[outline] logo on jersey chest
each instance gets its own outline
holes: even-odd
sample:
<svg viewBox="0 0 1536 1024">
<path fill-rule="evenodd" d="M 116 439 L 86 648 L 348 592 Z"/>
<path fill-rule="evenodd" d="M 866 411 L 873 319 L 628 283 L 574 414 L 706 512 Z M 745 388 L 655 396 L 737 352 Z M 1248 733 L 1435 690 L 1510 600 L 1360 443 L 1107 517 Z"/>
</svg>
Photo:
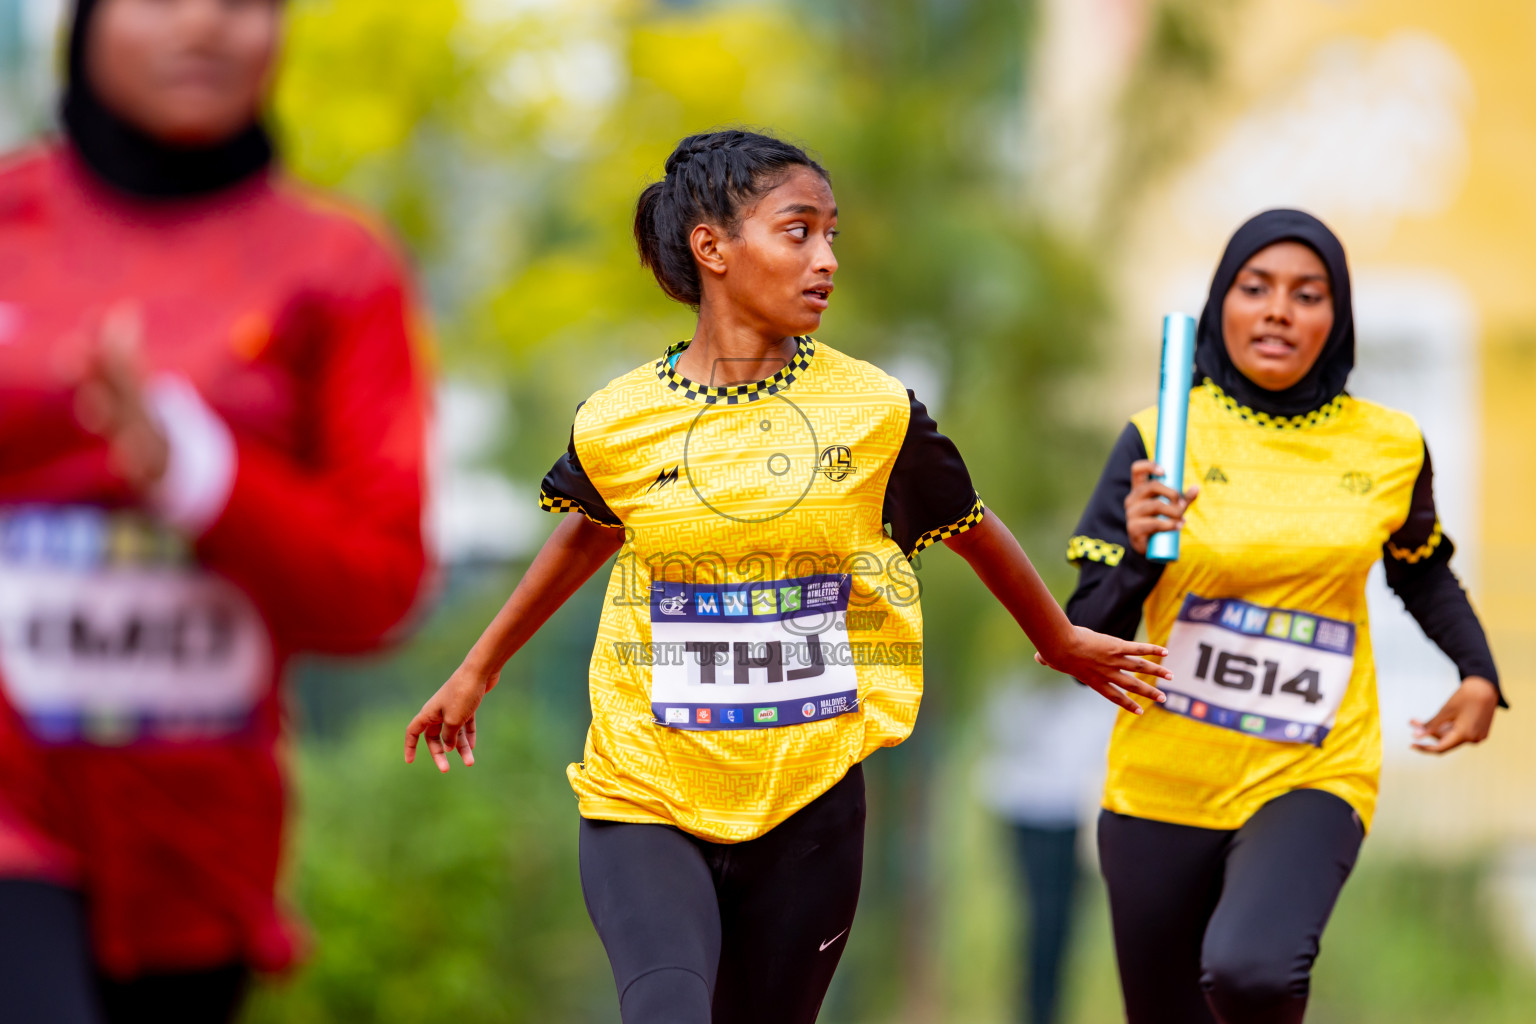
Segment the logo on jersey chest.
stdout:
<svg viewBox="0 0 1536 1024">
<path fill-rule="evenodd" d="M 847 445 L 832 445 L 823 449 L 820 455 L 817 470 L 823 476 L 831 482 L 841 482 L 858 471 L 850 449 Z"/>
<path fill-rule="evenodd" d="M 669 484 L 676 483 L 680 474 L 677 465 L 670 468 L 665 468 L 659 471 L 654 481 L 646 488 L 645 493 L 662 488 Z"/>
<path fill-rule="evenodd" d="M 1345 490 L 1357 496 L 1365 496 L 1373 490 L 1374 486 L 1373 478 L 1368 474 L 1357 471 L 1350 471 L 1342 475 L 1340 486 Z"/>
</svg>

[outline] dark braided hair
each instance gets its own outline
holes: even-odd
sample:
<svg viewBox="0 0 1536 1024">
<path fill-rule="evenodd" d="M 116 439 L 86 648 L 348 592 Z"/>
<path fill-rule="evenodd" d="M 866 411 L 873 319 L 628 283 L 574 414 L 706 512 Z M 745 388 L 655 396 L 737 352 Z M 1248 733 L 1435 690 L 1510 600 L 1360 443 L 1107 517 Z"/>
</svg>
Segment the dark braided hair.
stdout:
<svg viewBox="0 0 1536 1024">
<path fill-rule="evenodd" d="M 761 133 L 733 129 L 693 135 L 682 140 L 665 162 L 665 179 L 645 187 L 637 203 L 634 232 L 642 266 L 650 268 L 664 292 L 675 300 L 696 307 L 701 302 L 701 281 L 688 239 L 699 223 L 708 223 L 733 234 L 739 226 L 741 210 L 779 185 L 792 167 L 806 166 L 830 182 L 828 173 L 799 147 Z"/>
</svg>

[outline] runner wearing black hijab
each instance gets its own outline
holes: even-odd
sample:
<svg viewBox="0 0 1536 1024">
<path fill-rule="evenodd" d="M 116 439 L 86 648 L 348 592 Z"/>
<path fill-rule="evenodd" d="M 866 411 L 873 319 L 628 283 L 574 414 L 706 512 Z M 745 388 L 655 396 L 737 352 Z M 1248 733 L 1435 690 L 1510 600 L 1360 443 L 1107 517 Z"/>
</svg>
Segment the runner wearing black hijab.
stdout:
<svg viewBox="0 0 1536 1024">
<path fill-rule="evenodd" d="M 427 373 L 414 337 L 418 318 L 403 265 L 390 245 L 331 199 L 312 196 L 280 174 L 260 119 L 282 23 L 279 0 L 80 0 L 71 29 L 63 138 L 45 140 L 0 162 L 0 1018 L 7 1024 L 219 1023 L 233 1019 L 252 971 L 278 971 L 294 963 L 300 945 L 275 896 L 285 820 L 282 677 L 294 652 L 364 650 L 391 634 L 414 604 L 427 559 L 421 530 Z"/>
<path fill-rule="evenodd" d="M 1168 647 L 1168 701 L 1142 716 L 1120 715 L 1112 741 L 1099 842 L 1130 1024 L 1296 1024 L 1305 1013 L 1310 974 L 1322 933 L 1374 811 L 1381 755 L 1379 719 L 1365 595 L 1366 574 L 1383 558 L 1388 582 L 1427 634 L 1454 662 L 1463 682 L 1436 716 L 1415 726 L 1417 748 L 1434 754 L 1485 738 L 1502 697 L 1484 631 L 1449 564 L 1454 549 L 1435 512 L 1429 454 L 1412 418 L 1344 392 L 1355 357 L 1350 282 L 1343 246 L 1324 224 L 1304 212 L 1272 209 L 1243 224 L 1226 247 L 1200 320 L 1184 479 L 1202 483 L 1180 496 L 1155 478 L 1161 471 L 1146 458 L 1156 434 L 1156 408 L 1137 413 L 1120 437 L 1068 549 L 1081 574 L 1067 611 L 1075 623 L 1130 638 L 1145 618 L 1149 641 Z M 1153 532 L 1182 529 L 1181 558 L 1163 566 L 1144 557 Z"/>
<path fill-rule="evenodd" d="M 87 52 L 98 10 L 112 0 L 77 0 L 68 43 L 66 91 L 59 112 L 74 151 L 97 177 L 126 193 L 149 200 L 173 200 L 210 194 L 256 176 L 270 167 L 275 152 L 258 110 L 231 107 L 215 112 L 193 101 L 179 107 L 145 100 L 144 75 L 135 67 L 109 60 L 95 61 L 94 74 L 87 64 Z M 262 57 L 257 46 L 242 47 L 231 68 L 221 69 L 194 45 L 175 54 L 161 53 L 150 69 L 161 76 L 248 75 L 257 70 L 247 64 Z M 117 18 L 126 28 L 117 34 L 120 46 L 141 47 L 145 34 L 163 31 L 177 19 L 186 22 L 201 16 L 196 4 L 172 3 L 157 15 L 129 10 Z M 226 19 L 237 27 L 232 34 L 247 36 L 274 30 L 282 0 L 241 0 L 228 6 L 246 9 L 244 16 Z"/>
</svg>

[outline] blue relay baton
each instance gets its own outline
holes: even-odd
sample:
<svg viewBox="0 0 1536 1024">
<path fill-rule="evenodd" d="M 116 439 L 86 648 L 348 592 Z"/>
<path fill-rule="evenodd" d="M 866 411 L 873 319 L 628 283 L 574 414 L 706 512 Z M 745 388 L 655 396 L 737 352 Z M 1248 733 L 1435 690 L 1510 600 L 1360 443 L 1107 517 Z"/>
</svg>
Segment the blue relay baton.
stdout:
<svg viewBox="0 0 1536 1024">
<path fill-rule="evenodd" d="M 1184 471 L 1189 398 L 1192 380 L 1196 339 L 1196 321 L 1183 313 L 1171 313 L 1164 318 L 1155 461 L 1165 471 L 1159 480 L 1181 494 L 1184 490 Z M 1148 542 L 1147 559 L 1161 563 L 1177 561 L 1179 557 L 1180 536 L 1177 530 L 1154 533 Z"/>
</svg>

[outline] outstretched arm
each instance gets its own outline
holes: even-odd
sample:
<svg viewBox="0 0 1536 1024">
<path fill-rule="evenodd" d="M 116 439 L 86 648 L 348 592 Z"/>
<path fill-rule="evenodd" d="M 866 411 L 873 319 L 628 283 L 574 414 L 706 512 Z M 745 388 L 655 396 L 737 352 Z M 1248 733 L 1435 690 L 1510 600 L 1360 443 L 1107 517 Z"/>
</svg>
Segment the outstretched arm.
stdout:
<svg viewBox="0 0 1536 1024">
<path fill-rule="evenodd" d="M 1133 671 L 1168 679 L 1171 673 L 1137 655 L 1166 655 L 1164 648 L 1111 637 L 1072 624 L 1040 579 L 1020 545 L 993 510 L 984 510 L 955 444 L 942 434 L 922 403 L 909 391 L 910 411 L 907 432 L 888 481 L 883 512 L 894 540 L 909 557 L 940 539 L 969 562 L 975 572 L 1015 618 L 1037 648 L 1040 663 L 1074 677 L 1132 713 L 1142 714 L 1141 706 L 1123 691 L 1128 690 L 1161 702 L 1160 690 L 1135 678 Z"/>
<path fill-rule="evenodd" d="M 1386 581 L 1427 635 L 1454 663 L 1463 682 L 1434 717 L 1427 721 L 1411 720 L 1415 749 L 1428 753 L 1442 754 L 1464 743 L 1479 743 L 1488 736 L 1497 708 L 1506 706 L 1499 684 L 1498 675 L 1484 629 L 1450 564 L 1455 546 L 1441 528 L 1433 493 L 1433 467 L 1426 445 L 1404 524 L 1390 537 L 1383 550 Z"/>
<path fill-rule="evenodd" d="M 976 574 L 1012 615 L 1038 650 L 1037 659 L 1043 665 L 1074 677 L 1133 714 L 1142 714 L 1142 707 L 1123 691 L 1131 691 L 1161 703 L 1165 698 L 1160 690 L 1131 674 L 1140 673 L 1170 680 L 1171 672 L 1159 664 L 1145 660 L 1145 656 L 1164 656 L 1168 652 L 1162 647 L 1119 639 L 1072 624 L 1046 587 L 1016 539 L 991 509 L 980 522 L 965 531 L 944 542 L 971 565 Z"/>
<path fill-rule="evenodd" d="M 422 708 L 407 726 L 404 751 L 406 763 L 414 762 L 419 738 L 423 736 L 439 772 L 449 771 L 448 750 L 457 749 L 465 765 L 473 764 L 475 713 L 485 694 L 496 685 L 503 666 L 531 636 L 623 545 L 623 529 L 600 525 L 579 514 L 567 516 L 549 537 L 511 595 L 457 669 Z"/>
</svg>

